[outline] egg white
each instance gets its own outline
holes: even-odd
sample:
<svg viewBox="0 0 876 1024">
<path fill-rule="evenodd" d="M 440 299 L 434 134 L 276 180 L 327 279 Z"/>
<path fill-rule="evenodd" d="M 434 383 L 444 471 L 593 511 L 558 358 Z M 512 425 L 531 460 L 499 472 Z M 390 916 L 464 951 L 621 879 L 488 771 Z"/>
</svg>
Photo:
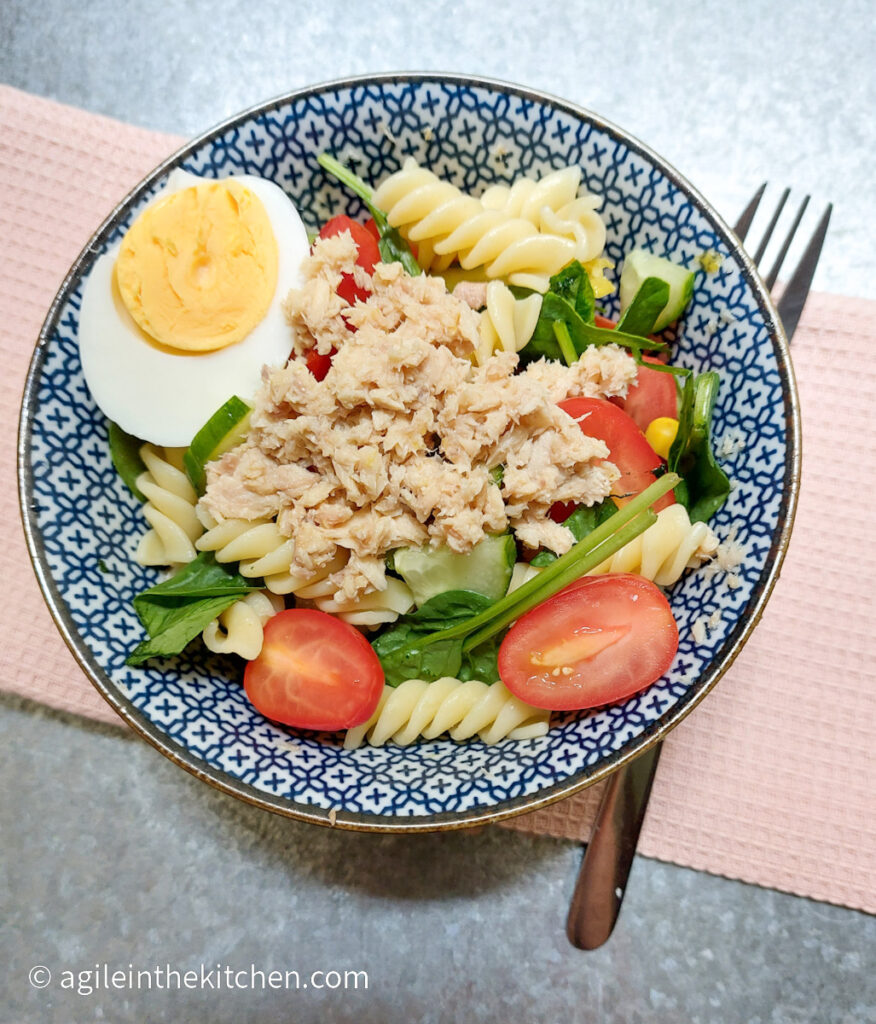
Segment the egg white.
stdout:
<svg viewBox="0 0 876 1024">
<path fill-rule="evenodd" d="M 292 335 L 281 305 L 289 290 L 302 286 L 301 265 L 309 250 L 307 232 L 293 203 L 276 184 L 255 176 L 241 175 L 232 178 L 250 189 L 263 203 L 276 238 L 278 250 L 277 288 L 265 317 L 242 341 L 215 352 L 178 354 L 149 343 L 126 309 L 112 282 L 119 244 L 97 260 L 85 284 L 79 323 L 79 345 L 84 377 L 94 399 L 106 416 L 134 436 L 167 447 L 188 446 L 197 431 L 232 394 L 249 401 L 259 384 L 263 365 L 283 365 L 291 353 Z M 176 169 L 156 199 L 207 180 Z"/>
</svg>

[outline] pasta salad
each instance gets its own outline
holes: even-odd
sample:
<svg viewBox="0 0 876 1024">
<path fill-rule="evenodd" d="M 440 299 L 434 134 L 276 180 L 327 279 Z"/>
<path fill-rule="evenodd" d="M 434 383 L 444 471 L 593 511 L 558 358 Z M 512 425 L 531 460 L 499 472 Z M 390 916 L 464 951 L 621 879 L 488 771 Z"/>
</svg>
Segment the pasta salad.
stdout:
<svg viewBox="0 0 876 1024">
<path fill-rule="evenodd" d="M 714 556 L 719 542 L 706 522 L 726 498 L 730 484 L 711 452 L 710 423 L 719 378 L 673 366 L 661 331 L 680 317 L 693 294 L 694 273 L 641 249 L 627 254 L 620 279 L 621 316 L 616 323 L 601 316 L 597 302 L 612 290 L 599 198 L 581 192 L 581 170 L 570 166 L 470 196 L 412 160 L 374 189 L 325 153 L 322 168 L 360 197 L 371 215 L 365 223 L 335 215 L 309 240 L 290 200 L 272 183 L 245 176 L 213 182 L 175 171 L 164 192 L 140 214 L 117 249 L 98 260 L 84 291 L 79 341 L 86 381 L 109 422 L 110 449 L 117 471 L 142 504 L 149 529 L 137 544 L 136 561 L 168 572 L 133 602 L 146 636 L 130 653 L 129 665 L 177 654 L 198 637 L 209 651 L 243 658 L 245 692 L 259 712 L 290 727 L 345 732 L 345 747 L 436 738 L 498 740 L 543 735 L 553 711 L 591 708 L 627 698 L 667 672 L 678 646 L 678 632 L 664 588 Z"/>
</svg>

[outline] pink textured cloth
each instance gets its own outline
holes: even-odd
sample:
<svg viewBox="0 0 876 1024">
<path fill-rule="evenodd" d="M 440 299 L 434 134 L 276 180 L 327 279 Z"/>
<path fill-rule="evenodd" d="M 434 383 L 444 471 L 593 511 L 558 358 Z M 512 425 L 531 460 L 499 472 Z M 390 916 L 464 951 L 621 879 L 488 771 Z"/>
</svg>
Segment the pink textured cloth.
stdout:
<svg viewBox="0 0 876 1024">
<path fill-rule="evenodd" d="M 702 870 L 876 913 L 876 760 L 874 756 L 876 636 L 868 610 L 876 579 L 870 487 L 862 485 L 876 472 L 876 448 L 872 418 L 876 376 L 869 350 L 876 303 L 815 294 L 809 301 L 793 345 L 804 419 L 804 474 L 797 524 L 780 582 L 753 637 L 714 693 L 667 738 L 640 845 L 643 854 Z M 136 181 L 178 145 L 176 137 L 154 134 L 0 86 L 0 314 L 3 367 L 0 443 L 0 513 L 7 532 L 0 556 L 7 598 L 1 605 L 0 687 L 52 706 L 107 721 L 120 722 L 82 674 L 60 638 L 43 603 L 26 552 L 16 504 L 15 428 L 26 369 L 41 323 L 66 270 L 96 226 Z M 511 828 L 586 840 L 601 787 L 505 823 Z"/>
</svg>

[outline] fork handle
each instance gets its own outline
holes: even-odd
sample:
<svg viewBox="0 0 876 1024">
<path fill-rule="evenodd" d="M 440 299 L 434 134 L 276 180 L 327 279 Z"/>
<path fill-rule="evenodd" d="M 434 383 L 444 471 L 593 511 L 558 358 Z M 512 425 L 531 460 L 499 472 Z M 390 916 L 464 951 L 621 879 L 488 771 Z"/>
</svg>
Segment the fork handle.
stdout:
<svg viewBox="0 0 876 1024">
<path fill-rule="evenodd" d="M 585 849 L 567 920 L 567 935 L 571 943 L 581 949 L 589 950 L 598 948 L 610 937 L 619 914 L 663 743 L 658 742 L 634 760 L 614 773 L 609 780 L 598 809 L 589 841 Z"/>
</svg>

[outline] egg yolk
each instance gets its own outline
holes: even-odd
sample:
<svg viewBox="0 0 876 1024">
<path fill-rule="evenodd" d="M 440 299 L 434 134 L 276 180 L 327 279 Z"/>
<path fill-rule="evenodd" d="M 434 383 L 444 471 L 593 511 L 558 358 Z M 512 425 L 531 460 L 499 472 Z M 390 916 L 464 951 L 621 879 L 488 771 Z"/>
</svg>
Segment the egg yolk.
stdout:
<svg viewBox="0 0 876 1024">
<path fill-rule="evenodd" d="M 180 352 L 204 352 L 223 348 L 243 340 L 265 316 L 277 288 L 278 248 L 269 217 L 260 199 L 239 182 L 230 180 L 189 187 L 165 197 L 143 211 L 124 237 L 116 264 L 116 282 L 121 299 L 133 319 L 153 341 Z"/>
</svg>

